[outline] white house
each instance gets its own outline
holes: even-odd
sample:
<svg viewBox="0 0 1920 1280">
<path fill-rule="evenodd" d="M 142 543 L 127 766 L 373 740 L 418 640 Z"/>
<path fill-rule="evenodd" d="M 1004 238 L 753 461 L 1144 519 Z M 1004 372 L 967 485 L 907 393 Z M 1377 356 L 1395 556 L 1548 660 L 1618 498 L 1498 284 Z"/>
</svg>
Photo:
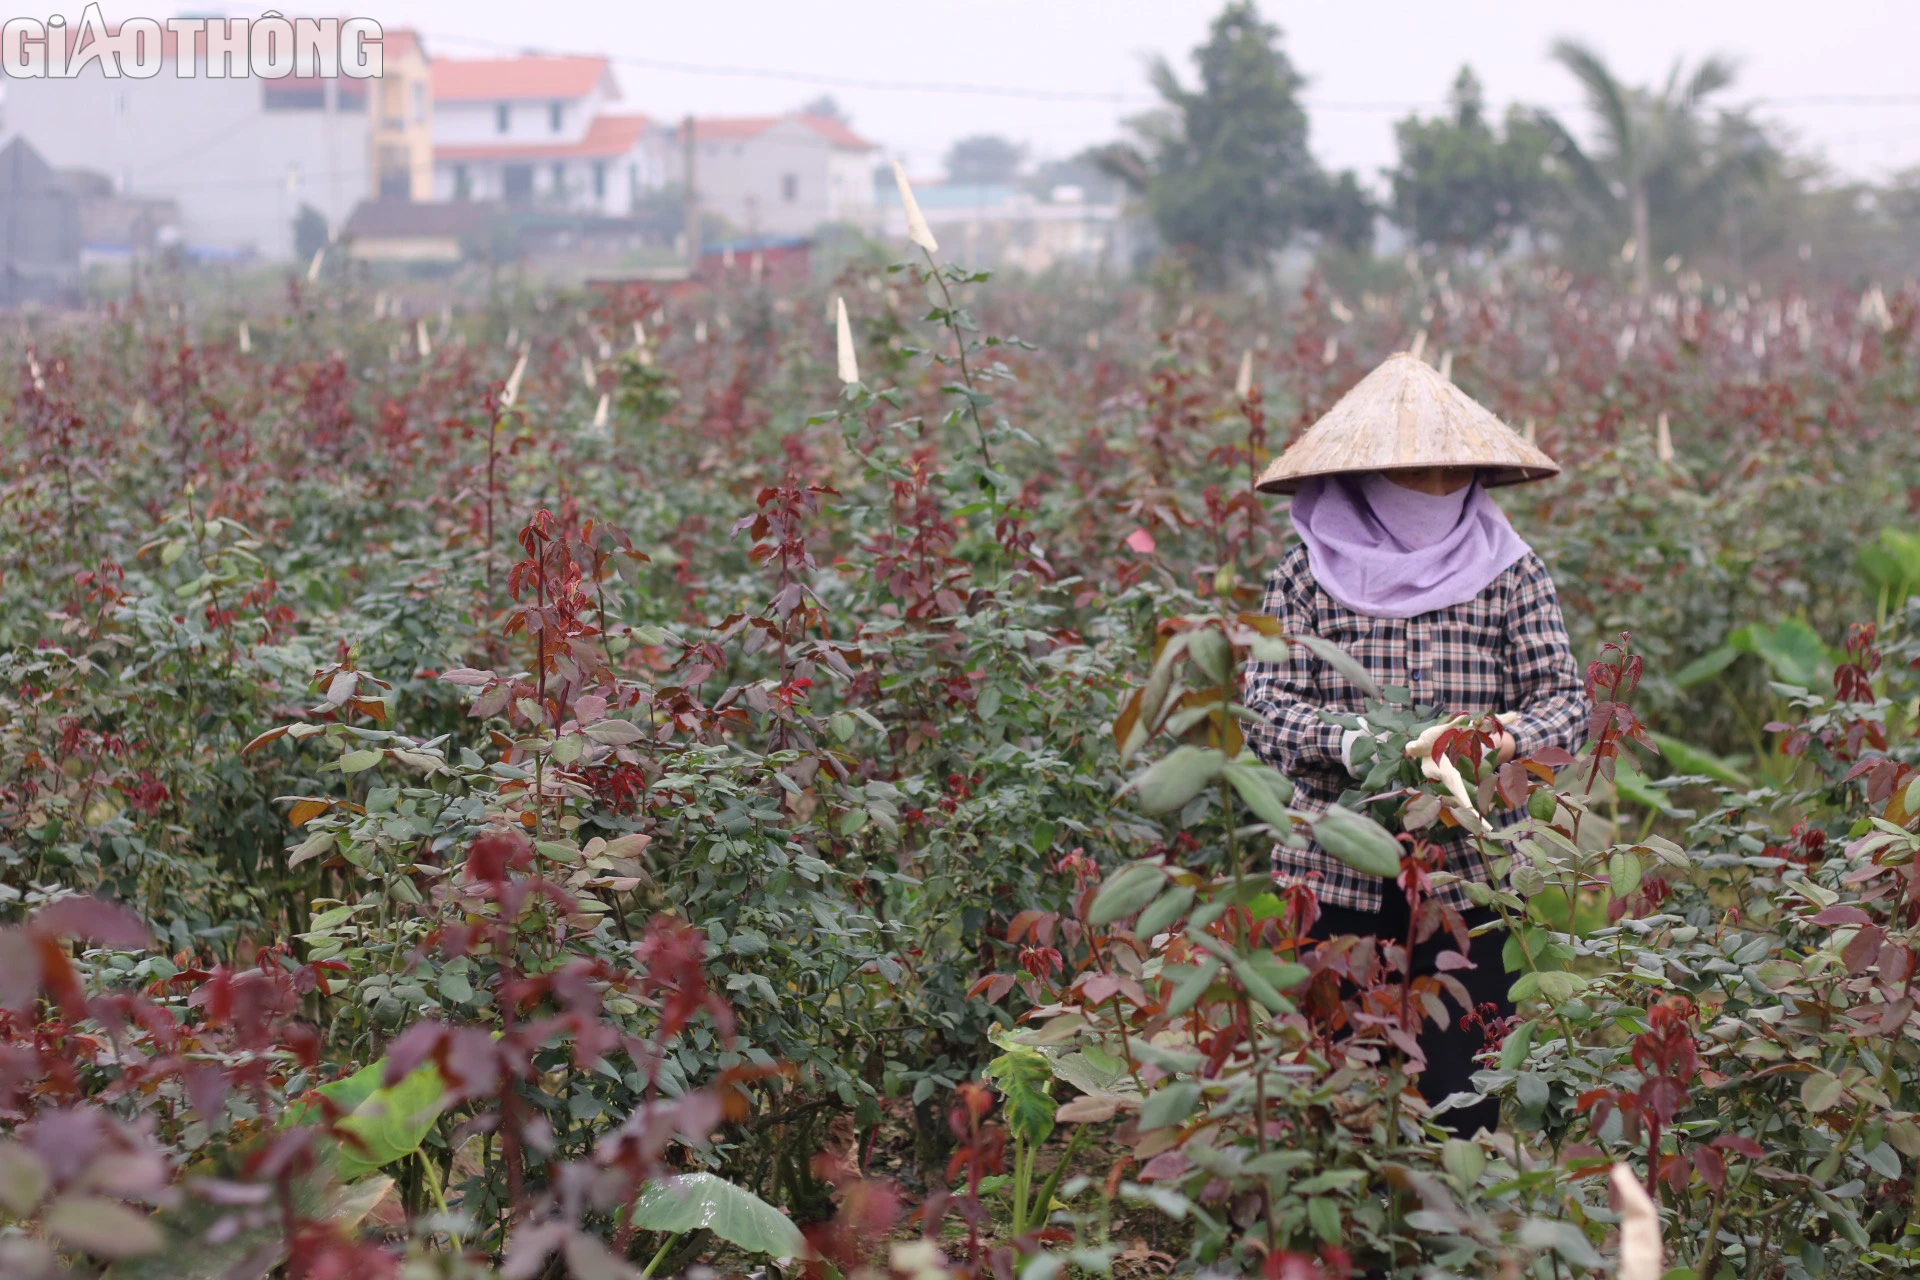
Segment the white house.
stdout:
<svg viewBox="0 0 1920 1280">
<path fill-rule="evenodd" d="M 441 200 L 492 200 L 616 216 L 632 212 L 644 194 L 664 184 L 666 136 L 644 116 L 608 110 L 622 96 L 605 57 L 536 55 L 509 58 L 436 60 L 433 67 L 434 125 L 434 195 Z"/>
<path fill-rule="evenodd" d="M 775 117 L 697 119 L 694 123 L 694 186 L 702 209 L 720 215 L 745 234 L 803 234 L 826 222 L 848 222 L 871 230 L 877 218 L 872 169 L 877 148 L 838 120 L 823 116 L 797 114 Z M 678 183 L 684 168 L 684 126 L 675 130 L 670 172 Z"/>
<path fill-rule="evenodd" d="M 285 258 L 293 253 L 295 219 L 302 204 L 315 207 L 336 231 L 361 200 L 380 194 L 425 199 L 431 191 L 427 55 L 411 31 L 385 32 L 382 77 L 372 80 L 309 77 L 274 80 L 246 77 L 208 78 L 203 35 L 195 40 L 195 76 L 176 75 L 171 64 L 152 78 L 107 77 L 96 60 L 74 78 L 6 78 L 4 110 L 7 130 L 26 139 L 55 167 L 102 173 L 121 196 L 175 202 L 186 249 L 193 254 Z M 163 37 L 163 56 L 169 65 L 179 54 L 170 30 Z"/>
<path fill-rule="evenodd" d="M 942 254 L 970 266 L 1038 272 L 1063 264 L 1091 267 L 1114 266 L 1126 262 L 1131 249 L 1118 200 L 1092 200 L 1082 186 L 1054 186 L 1043 198 L 1014 183 L 915 183 L 916 201 L 940 245 Z M 906 215 L 893 183 L 885 183 L 880 196 L 883 228 L 894 241 L 903 241 L 907 233 Z"/>
</svg>

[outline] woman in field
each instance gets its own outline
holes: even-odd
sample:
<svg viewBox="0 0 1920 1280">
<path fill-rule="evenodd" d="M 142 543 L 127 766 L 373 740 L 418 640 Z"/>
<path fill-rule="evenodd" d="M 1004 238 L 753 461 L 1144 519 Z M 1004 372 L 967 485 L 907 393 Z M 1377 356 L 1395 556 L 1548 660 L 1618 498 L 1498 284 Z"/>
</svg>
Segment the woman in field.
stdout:
<svg viewBox="0 0 1920 1280">
<path fill-rule="evenodd" d="M 1500 762 L 1555 747 L 1571 750 L 1584 738 L 1589 707 L 1551 578 L 1488 495 L 1488 488 L 1556 475 L 1558 466 L 1419 359 L 1400 353 L 1375 370 L 1274 462 L 1259 484 L 1267 492 L 1293 493 L 1290 517 L 1299 538 L 1269 580 L 1264 606 L 1290 633 L 1320 636 L 1352 654 L 1380 685 L 1410 689 L 1414 704 L 1499 719 L 1495 742 Z M 1354 686 L 1299 645 L 1287 664 L 1252 663 L 1243 700 L 1265 721 L 1248 732 L 1254 751 L 1294 780 L 1298 809 L 1322 811 L 1350 784 L 1357 732 L 1328 722 L 1321 711 L 1361 713 L 1364 701 Z M 1357 872 L 1317 848 L 1276 850 L 1277 875 L 1311 885 L 1321 906 L 1315 937 L 1357 935 L 1404 942 L 1412 922 L 1401 885 Z M 1473 938 L 1470 969 L 1455 970 L 1482 1015 L 1463 1025 L 1461 1010 L 1450 1008 L 1447 1028 L 1428 1023 L 1419 1043 L 1427 1061 L 1418 1085 L 1429 1103 L 1470 1089 L 1484 1016 L 1510 1016 L 1501 930 Z M 1470 880 L 1489 881 L 1485 860 L 1462 830 L 1435 825 L 1426 832 L 1444 855 L 1441 869 Z M 1413 977 L 1435 973 L 1437 956 L 1456 947 L 1430 912 L 1418 925 Z M 1442 1114 L 1441 1121 L 1462 1135 L 1498 1125 L 1498 1103 L 1490 1100 Z M 1497 919 L 1454 882 L 1432 893 L 1476 929 Z"/>
</svg>

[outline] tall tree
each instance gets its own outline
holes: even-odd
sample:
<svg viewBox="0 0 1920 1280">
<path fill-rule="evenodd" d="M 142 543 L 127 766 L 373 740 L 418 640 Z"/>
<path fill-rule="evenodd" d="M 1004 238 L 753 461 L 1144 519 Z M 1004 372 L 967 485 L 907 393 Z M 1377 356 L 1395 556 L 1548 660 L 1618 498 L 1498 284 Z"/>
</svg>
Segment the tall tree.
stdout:
<svg viewBox="0 0 1920 1280">
<path fill-rule="evenodd" d="M 1624 85 L 1590 47 L 1568 39 L 1554 44 L 1551 55 L 1581 81 L 1598 128 L 1594 150 L 1583 149 L 1563 122 L 1549 112 L 1539 113 L 1558 157 L 1568 165 L 1576 190 L 1609 227 L 1631 239 L 1635 284 L 1645 290 L 1657 256 L 1686 248 L 1686 225 L 1714 221 L 1713 206 L 1729 198 L 1742 182 L 1757 180 L 1777 157 L 1763 133 L 1739 112 L 1723 112 L 1709 121 L 1705 101 L 1733 84 L 1737 72 L 1732 62 L 1711 56 L 1686 73 L 1678 61 L 1659 92 Z"/>
<path fill-rule="evenodd" d="M 1470 67 L 1461 67 L 1450 93 L 1450 115 L 1429 120 L 1411 116 L 1395 124 L 1400 164 L 1390 173 L 1395 218 L 1420 243 L 1458 251 L 1503 248 L 1516 229 L 1526 224 L 1552 193 L 1553 184 L 1542 168 L 1549 144 L 1548 135 L 1526 112 L 1510 111 L 1502 132 L 1487 120 L 1482 88 Z"/>
<path fill-rule="evenodd" d="M 1136 138 L 1104 152 L 1106 167 L 1141 190 L 1163 241 L 1189 258 L 1205 277 L 1216 282 L 1232 268 L 1262 266 L 1299 231 L 1328 229 L 1352 237 L 1363 221 L 1370 233 L 1370 214 L 1359 214 L 1366 200 L 1357 182 L 1331 183 L 1308 150 L 1308 117 L 1298 98 L 1304 82 L 1282 49 L 1280 28 L 1264 20 L 1251 0 L 1232 0 L 1212 22 L 1207 41 L 1192 53 L 1199 83 L 1189 90 L 1164 58 L 1150 65 L 1150 80 L 1165 105 L 1128 123 Z"/>
<path fill-rule="evenodd" d="M 1015 179 L 1026 156 L 1026 148 L 998 135 L 977 135 L 957 140 L 949 149 L 944 160 L 949 182 L 973 184 L 1004 183 Z"/>
<path fill-rule="evenodd" d="M 850 122 L 850 117 L 831 94 L 821 94 L 802 104 L 798 109 L 799 114 L 826 118 L 845 124 Z"/>
</svg>

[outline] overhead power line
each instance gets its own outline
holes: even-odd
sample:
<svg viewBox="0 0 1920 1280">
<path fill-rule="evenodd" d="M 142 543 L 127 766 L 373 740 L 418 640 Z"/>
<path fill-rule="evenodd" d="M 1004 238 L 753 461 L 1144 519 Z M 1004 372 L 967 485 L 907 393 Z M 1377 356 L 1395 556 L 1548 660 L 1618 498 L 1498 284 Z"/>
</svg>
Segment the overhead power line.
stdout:
<svg viewBox="0 0 1920 1280">
<path fill-rule="evenodd" d="M 511 54 L 561 56 L 603 56 L 621 66 L 691 75 L 784 81 L 818 87 L 894 92 L 978 95 L 1041 101 L 1144 105 L 1159 101 L 1154 95 L 1137 92 L 1057 89 L 970 82 L 882 79 L 761 67 L 700 63 L 630 54 L 580 54 L 434 32 L 431 39 Z M 1829 106 L 1920 106 L 1920 94 L 1829 94 L 1760 97 L 1748 100 L 1742 105 L 1774 107 Z M 1446 109 L 1447 100 L 1348 101 L 1308 97 L 1302 100 L 1309 109 L 1329 111 L 1390 112 Z M 1574 111 L 1587 105 L 1584 101 L 1527 104 Z"/>
</svg>

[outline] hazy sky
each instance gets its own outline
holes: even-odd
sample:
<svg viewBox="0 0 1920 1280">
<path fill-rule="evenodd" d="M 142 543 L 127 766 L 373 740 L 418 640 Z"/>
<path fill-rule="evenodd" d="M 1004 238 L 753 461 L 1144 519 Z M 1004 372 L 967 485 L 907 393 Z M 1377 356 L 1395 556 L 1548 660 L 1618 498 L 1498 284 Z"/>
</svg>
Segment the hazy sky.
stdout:
<svg viewBox="0 0 1920 1280">
<path fill-rule="evenodd" d="M 629 108 L 660 115 L 776 112 L 824 91 L 835 95 L 859 129 L 922 174 L 935 174 L 947 143 L 970 132 L 1000 133 L 1031 145 L 1037 157 L 1059 156 L 1116 136 L 1120 119 L 1150 103 L 1142 66 L 1155 53 L 1167 53 L 1184 73 L 1219 0 L 547 0 L 337 0 L 312 9 L 365 15 L 422 30 L 431 53 L 525 48 L 613 54 Z M 1845 173 L 1876 177 L 1920 162 L 1920 0 L 1602 0 L 1577 5 L 1547 0 L 1261 0 L 1265 16 L 1284 27 L 1286 50 L 1309 81 L 1313 145 L 1324 164 L 1358 168 L 1370 182 L 1394 159 L 1391 125 L 1412 103 L 1437 108 L 1458 66 L 1471 61 L 1496 106 L 1517 100 L 1579 110 L 1578 87 L 1545 56 L 1549 41 L 1562 34 L 1588 39 L 1631 81 L 1663 78 L 1675 58 L 1727 52 L 1743 65 L 1732 98 L 1779 100 L 1764 106 Z M 173 6 L 109 3 L 107 17 L 162 16 Z M 889 88 L 930 84 L 987 86 L 1020 94 Z M 206 13 L 218 4 L 184 4 L 181 10 Z M 260 10 L 229 4 L 229 15 Z"/>
</svg>

